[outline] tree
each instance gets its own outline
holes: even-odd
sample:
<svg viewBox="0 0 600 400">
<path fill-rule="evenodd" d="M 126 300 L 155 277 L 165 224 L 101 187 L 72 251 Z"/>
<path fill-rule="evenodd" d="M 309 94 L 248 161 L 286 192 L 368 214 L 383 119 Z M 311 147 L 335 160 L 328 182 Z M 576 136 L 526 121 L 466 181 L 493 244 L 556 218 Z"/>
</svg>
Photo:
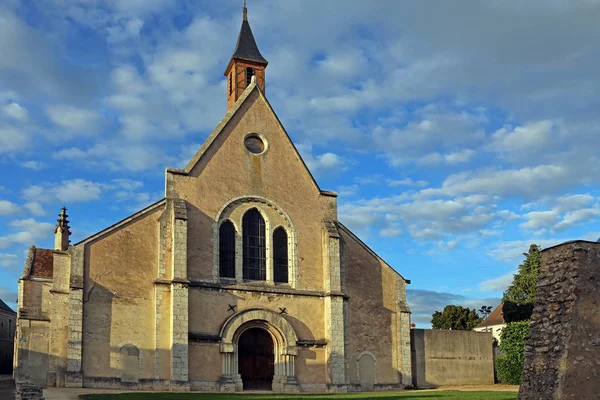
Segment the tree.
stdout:
<svg viewBox="0 0 600 400">
<path fill-rule="evenodd" d="M 436 311 L 432 316 L 432 328 L 438 330 L 471 330 L 482 321 L 479 317 L 475 309 L 472 310 L 461 306 L 449 305 L 444 308 L 443 312 Z"/>
<path fill-rule="evenodd" d="M 541 261 L 541 252 L 539 246 L 532 244 L 529 249 L 529 253 L 522 253 L 526 258 L 522 264 L 518 267 L 518 273 L 514 275 L 513 282 L 504 293 L 502 301 L 505 302 L 509 301 L 518 304 L 529 304 L 534 302 L 536 294 L 536 284 L 538 279 Z"/>
</svg>

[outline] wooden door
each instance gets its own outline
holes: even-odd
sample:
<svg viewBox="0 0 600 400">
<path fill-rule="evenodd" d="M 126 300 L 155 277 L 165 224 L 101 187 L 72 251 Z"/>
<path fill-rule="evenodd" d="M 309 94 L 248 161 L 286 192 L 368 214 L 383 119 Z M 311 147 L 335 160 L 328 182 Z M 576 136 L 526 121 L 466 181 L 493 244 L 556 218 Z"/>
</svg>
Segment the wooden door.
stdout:
<svg viewBox="0 0 600 400">
<path fill-rule="evenodd" d="M 244 389 L 267 390 L 271 390 L 274 373 L 274 347 L 272 338 L 265 330 L 258 328 L 251 328 L 244 332 L 239 339 L 238 344 L 238 360 L 239 370 L 243 383 Z"/>
</svg>

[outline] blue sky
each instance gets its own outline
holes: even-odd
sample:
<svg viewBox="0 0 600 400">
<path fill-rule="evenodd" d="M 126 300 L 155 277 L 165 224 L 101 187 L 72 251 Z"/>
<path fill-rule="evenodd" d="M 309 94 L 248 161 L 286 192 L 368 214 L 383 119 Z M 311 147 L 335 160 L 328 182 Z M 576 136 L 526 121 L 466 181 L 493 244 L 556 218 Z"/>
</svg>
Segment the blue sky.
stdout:
<svg viewBox="0 0 600 400">
<path fill-rule="evenodd" d="M 544 246 L 576 238 L 595 240 L 600 236 L 598 190 L 600 179 L 599 80 L 600 5 L 599 1 L 428 1 L 408 2 L 376 0 L 282 1 L 249 0 L 249 19 L 262 54 L 268 59 L 266 95 L 322 188 L 339 192 L 339 218 L 411 282 L 408 292 L 414 322 L 427 327 L 432 313 L 447 304 L 496 305 L 531 242 Z M 62 206 L 67 206 L 75 242 L 164 197 L 164 167 L 183 167 L 226 112 L 224 69 L 233 51 L 241 21 L 241 1 L 103 0 L 3 0 L 0 5 L 0 296 L 13 307 L 28 245 L 52 247 L 55 218 Z"/>
</svg>

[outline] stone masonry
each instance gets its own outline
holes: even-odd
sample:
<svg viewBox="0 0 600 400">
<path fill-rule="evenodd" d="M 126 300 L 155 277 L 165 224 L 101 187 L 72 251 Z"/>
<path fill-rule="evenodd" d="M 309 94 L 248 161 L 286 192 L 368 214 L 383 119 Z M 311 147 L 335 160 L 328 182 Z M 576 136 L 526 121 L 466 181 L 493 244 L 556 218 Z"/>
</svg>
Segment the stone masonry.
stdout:
<svg viewBox="0 0 600 400">
<path fill-rule="evenodd" d="M 545 249 L 542 253 L 542 262 L 537 289 L 537 294 L 530 329 L 530 334 L 525 349 L 524 377 L 519 392 L 518 400 L 591 399 L 597 399 L 600 383 L 600 243 L 576 241 Z"/>
</svg>

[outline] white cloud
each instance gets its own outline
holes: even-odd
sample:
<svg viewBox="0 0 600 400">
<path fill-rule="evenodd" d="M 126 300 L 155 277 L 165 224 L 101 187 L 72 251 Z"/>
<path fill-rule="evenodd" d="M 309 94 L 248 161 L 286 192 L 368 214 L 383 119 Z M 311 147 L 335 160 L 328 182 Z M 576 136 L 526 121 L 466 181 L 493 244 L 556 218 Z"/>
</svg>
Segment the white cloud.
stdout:
<svg viewBox="0 0 600 400">
<path fill-rule="evenodd" d="M 45 215 L 48 213 L 46 211 L 40 203 L 32 201 L 25 203 L 23 206 L 28 212 L 35 216 L 40 216 Z"/>
<path fill-rule="evenodd" d="M 321 173 L 325 171 L 329 171 L 343 169 L 346 164 L 345 160 L 340 156 L 330 152 L 328 152 L 318 155 L 314 155 L 312 151 L 312 146 L 305 145 L 297 145 L 298 150 L 301 154 L 304 161 L 311 172 L 315 174 Z"/>
<path fill-rule="evenodd" d="M 488 280 L 482 281 L 478 286 L 479 291 L 497 291 L 504 292 L 507 288 L 512 282 L 516 271 L 509 273 L 496 278 L 486 279 Z"/>
<path fill-rule="evenodd" d="M 476 154 L 475 150 L 468 149 L 463 150 L 447 154 L 443 154 L 436 152 L 430 153 L 420 158 L 416 163 L 420 165 L 424 165 L 447 164 L 452 165 L 469 162 Z"/>
<path fill-rule="evenodd" d="M 65 180 L 56 184 L 49 184 L 33 185 L 23 189 L 23 195 L 26 199 L 43 203 L 55 203 L 70 204 L 76 202 L 84 202 L 98 199 L 102 191 L 102 185 L 98 183 L 93 182 L 82 179 Z"/>
<path fill-rule="evenodd" d="M 6 248 L 13 245 L 23 245 L 28 246 L 36 243 L 51 236 L 53 233 L 54 226 L 52 224 L 44 222 L 39 222 L 31 218 L 28 219 L 14 220 L 8 224 L 17 231 L 16 232 L 7 234 L 3 236 L 0 236 L 0 248 Z"/>
<path fill-rule="evenodd" d="M 81 135 L 85 135 L 97 131 L 99 118 L 98 114 L 94 111 L 88 110 L 66 105 L 53 105 L 48 107 L 47 107 L 45 111 L 50 120 L 60 128 Z"/>
<path fill-rule="evenodd" d="M 15 120 L 23 122 L 28 120 L 28 110 L 23 107 L 19 104 L 15 102 L 10 103 L 5 105 L 0 108 L 5 115 Z"/>
<path fill-rule="evenodd" d="M 75 147 L 68 148 L 57 151 L 52 154 L 53 159 L 71 161 L 89 168 L 105 167 L 115 171 L 119 171 L 123 170 L 137 172 L 158 167 L 164 167 L 171 163 L 175 163 L 176 159 L 167 155 L 153 144 L 147 143 L 138 143 L 134 144 L 124 143 L 109 143 L 98 143 L 86 150 Z"/>
<path fill-rule="evenodd" d="M 559 223 L 555 226 L 554 230 L 563 230 L 571 227 L 577 224 L 584 222 L 591 222 L 597 219 L 600 215 L 600 207 L 591 208 L 583 209 L 578 210 L 567 213 Z"/>
<path fill-rule="evenodd" d="M 0 215 L 14 215 L 20 213 L 20 208 L 18 205 L 7 200 L 1 200 L 0 198 Z"/>
<path fill-rule="evenodd" d="M 553 142 L 557 133 L 553 131 L 554 125 L 552 121 L 548 120 L 545 120 L 526 124 L 518 127 L 506 126 L 496 131 L 492 136 L 492 141 L 489 146 L 493 151 L 509 153 L 512 157 L 516 153 L 534 154 L 544 150 L 547 146 Z"/>
<path fill-rule="evenodd" d="M 534 211 L 526 214 L 524 216 L 528 221 L 522 224 L 521 223 L 521 227 L 528 230 L 536 230 L 548 227 L 554 226 L 559 219 L 559 215 L 554 211 Z"/>
<path fill-rule="evenodd" d="M 0 253 L 0 267 L 11 267 L 17 264 L 18 258 L 16 255 L 12 254 L 4 254 Z"/>
<path fill-rule="evenodd" d="M 390 237 L 388 238 L 400 236 L 402 233 L 402 229 L 401 229 L 397 227 L 390 226 L 382 229 L 379 231 L 379 235 L 383 237 Z"/>
<path fill-rule="evenodd" d="M 424 180 L 414 181 L 410 178 L 404 178 L 406 179 L 394 180 L 389 179 L 388 178 L 387 183 L 389 187 L 406 186 L 416 186 L 423 187 L 428 185 L 428 182 Z"/>
<path fill-rule="evenodd" d="M 492 257 L 501 261 L 509 262 L 513 263 L 522 261 L 524 258 L 523 253 L 527 252 L 531 244 L 537 244 L 542 249 L 560 244 L 569 241 L 579 239 L 592 241 L 596 241 L 600 236 L 600 232 L 590 232 L 577 238 L 573 237 L 553 238 L 541 238 L 525 240 L 515 240 L 497 243 L 494 248 L 489 250 L 487 254 Z"/>
<path fill-rule="evenodd" d="M 17 128 L 10 126 L 0 126 L 0 154 L 5 153 L 10 153 L 20 151 L 26 148 L 29 143 L 28 139 L 28 135 L 23 131 Z"/>
<path fill-rule="evenodd" d="M 553 204 L 550 210 L 536 211 L 532 211 L 522 216 L 528 220 L 520 226 L 525 230 L 545 232 L 545 230 L 558 231 L 567 229 L 585 222 L 590 222 L 600 216 L 600 206 L 592 204 L 594 197 L 587 194 L 577 194 L 573 195 L 567 195 L 554 199 L 547 199 L 537 203 L 531 203 L 526 208 L 543 207 L 548 203 Z"/>
<path fill-rule="evenodd" d="M 21 164 L 23 167 L 29 169 L 37 171 L 44 169 L 46 167 L 45 163 L 39 161 L 31 160 L 30 161 L 26 161 Z"/>
</svg>

